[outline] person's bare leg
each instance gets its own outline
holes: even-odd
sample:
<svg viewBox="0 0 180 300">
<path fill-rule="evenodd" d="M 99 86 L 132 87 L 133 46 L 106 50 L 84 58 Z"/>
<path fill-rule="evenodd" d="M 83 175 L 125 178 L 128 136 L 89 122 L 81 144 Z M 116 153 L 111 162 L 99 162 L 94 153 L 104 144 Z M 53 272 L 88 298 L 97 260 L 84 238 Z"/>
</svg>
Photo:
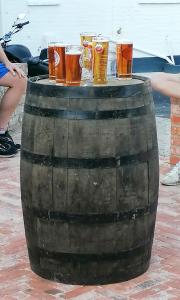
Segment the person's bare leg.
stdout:
<svg viewBox="0 0 180 300">
<path fill-rule="evenodd" d="M 27 79 L 23 77 L 20 78 L 17 74 L 14 77 L 10 72 L 0 79 L 0 86 L 4 86 L 9 88 L 8 89 L 2 99 L 0 105 L 0 129 L 7 129 L 9 121 L 12 115 L 21 99 L 22 96 L 25 92 L 27 83 Z"/>
<path fill-rule="evenodd" d="M 176 98 L 180 99 L 180 74 L 176 74 L 158 73 L 154 73 L 151 78 L 151 80 L 152 88 L 158 91 L 167 96 Z M 175 167 L 162 178 L 161 183 L 161 184 L 170 186 L 173 185 L 179 185 L 180 183 L 180 162 L 178 163 L 177 163 Z"/>
<path fill-rule="evenodd" d="M 173 74 L 157 72 L 158 73 L 154 73 L 151 77 L 151 82 L 152 88 L 167 96 L 176 98 L 180 98 L 180 74 Z"/>
</svg>

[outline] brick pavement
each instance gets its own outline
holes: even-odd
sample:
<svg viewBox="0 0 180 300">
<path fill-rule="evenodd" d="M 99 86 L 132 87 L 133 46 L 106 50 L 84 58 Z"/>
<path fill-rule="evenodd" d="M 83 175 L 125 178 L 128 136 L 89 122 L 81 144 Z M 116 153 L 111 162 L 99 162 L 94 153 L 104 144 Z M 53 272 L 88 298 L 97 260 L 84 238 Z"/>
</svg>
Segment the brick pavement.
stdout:
<svg viewBox="0 0 180 300">
<path fill-rule="evenodd" d="M 136 299 L 157 300 L 180 299 L 180 206 L 180 186 L 176 187 L 172 187 L 160 186 L 159 202 L 154 243 L 150 268 L 145 274 L 134 279 L 123 283 L 98 286 L 75 286 L 51 282 L 41 278 L 31 272 L 28 259 L 25 239 L 20 199 L 19 168 L 19 153 L 16 157 L 7 159 L 0 158 L 0 300 L 19 300 L 23 299 L 34 300 L 48 300 L 53 299 L 66 300 L 134 300 Z M 160 157 L 161 175 L 169 169 L 169 166 L 166 158 Z"/>
</svg>

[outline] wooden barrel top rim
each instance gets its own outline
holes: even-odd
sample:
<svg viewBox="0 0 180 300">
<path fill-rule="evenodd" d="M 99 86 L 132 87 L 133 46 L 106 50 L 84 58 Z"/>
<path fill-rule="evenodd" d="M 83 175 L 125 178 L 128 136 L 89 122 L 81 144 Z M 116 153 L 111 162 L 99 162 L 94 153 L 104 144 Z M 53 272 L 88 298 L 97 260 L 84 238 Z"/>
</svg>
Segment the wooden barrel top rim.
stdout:
<svg viewBox="0 0 180 300">
<path fill-rule="evenodd" d="M 150 81 L 148 77 L 144 77 L 133 75 L 133 79 L 129 80 L 119 81 L 118 79 L 114 79 L 108 82 L 108 85 L 90 86 L 91 85 L 83 86 L 64 86 L 53 84 L 43 84 L 38 81 L 42 80 L 47 79 L 47 75 L 42 75 L 44 76 L 39 76 L 33 77 L 28 80 L 28 89 L 27 93 L 33 95 L 37 96 L 63 98 L 70 98 L 68 99 L 75 98 L 79 98 L 85 99 L 83 98 L 91 99 L 95 97 L 99 99 L 102 98 L 118 98 L 125 97 L 123 98 L 139 96 L 143 94 L 147 93 L 147 87 L 150 88 Z M 116 85 L 111 85 L 111 82 L 116 82 Z"/>
<path fill-rule="evenodd" d="M 57 86 L 58 88 L 75 89 L 73 88 L 77 89 L 82 88 L 80 89 L 87 88 L 92 88 L 94 89 L 105 88 L 109 87 L 111 82 L 114 82 L 119 83 L 119 86 L 129 86 L 133 84 L 134 85 L 138 85 L 145 84 L 143 83 L 151 80 L 148 77 L 136 75 L 132 75 L 132 80 L 118 80 L 118 78 L 115 78 L 109 79 L 107 84 L 97 85 L 83 85 L 83 84 L 79 86 L 66 86 L 58 84 L 56 85 L 55 83 L 51 82 L 49 82 L 49 85 L 52 86 Z M 38 76 L 31 77 L 27 80 L 30 82 L 34 84 L 42 84 L 38 82 L 41 80 L 48 79 L 48 75 L 40 75 Z M 140 81 L 139 82 L 133 83 L 133 79 L 136 80 Z"/>
</svg>

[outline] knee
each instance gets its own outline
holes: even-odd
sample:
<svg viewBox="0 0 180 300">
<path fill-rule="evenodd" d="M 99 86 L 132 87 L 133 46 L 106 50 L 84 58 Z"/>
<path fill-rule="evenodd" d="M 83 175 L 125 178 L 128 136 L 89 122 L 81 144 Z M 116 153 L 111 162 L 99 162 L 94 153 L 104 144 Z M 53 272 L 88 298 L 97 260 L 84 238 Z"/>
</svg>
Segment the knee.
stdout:
<svg viewBox="0 0 180 300">
<path fill-rule="evenodd" d="M 27 85 L 27 78 L 25 77 L 20 77 L 22 78 L 16 77 L 15 81 L 14 82 L 14 87 L 15 87 L 25 93 Z"/>
</svg>

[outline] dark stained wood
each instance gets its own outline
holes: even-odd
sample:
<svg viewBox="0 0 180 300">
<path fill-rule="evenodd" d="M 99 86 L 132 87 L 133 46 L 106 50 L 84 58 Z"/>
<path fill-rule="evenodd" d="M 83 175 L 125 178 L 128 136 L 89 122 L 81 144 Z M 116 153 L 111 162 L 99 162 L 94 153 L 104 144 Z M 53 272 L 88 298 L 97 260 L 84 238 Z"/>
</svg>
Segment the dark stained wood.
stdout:
<svg viewBox="0 0 180 300">
<path fill-rule="evenodd" d="M 36 78 L 29 81 L 23 122 L 21 164 L 21 185 L 22 203 L 27 243 L 32 270 L 41 276 L 49 279 L 72 284 L 99 284 L 123 281 L 133 278 L 145 272 L 149 266 L 155 225 L 159 178 L 158 152 L 156 128 L 153 103 L 149 81 L 147 78 L 136 77 L 130 81 L 111 80 L 107 86 L 94 86 L 72 88 L 52 85 L 47 79 Z M 108 114 L 94 115 L 93 112 L 108 112 Z M 115 111 L 123 111 L 118 118 Z M 112 118 L 106 117 L 113 111 Z M 76 114 L 81 117 L 76 118 Z"/>
</svg>

